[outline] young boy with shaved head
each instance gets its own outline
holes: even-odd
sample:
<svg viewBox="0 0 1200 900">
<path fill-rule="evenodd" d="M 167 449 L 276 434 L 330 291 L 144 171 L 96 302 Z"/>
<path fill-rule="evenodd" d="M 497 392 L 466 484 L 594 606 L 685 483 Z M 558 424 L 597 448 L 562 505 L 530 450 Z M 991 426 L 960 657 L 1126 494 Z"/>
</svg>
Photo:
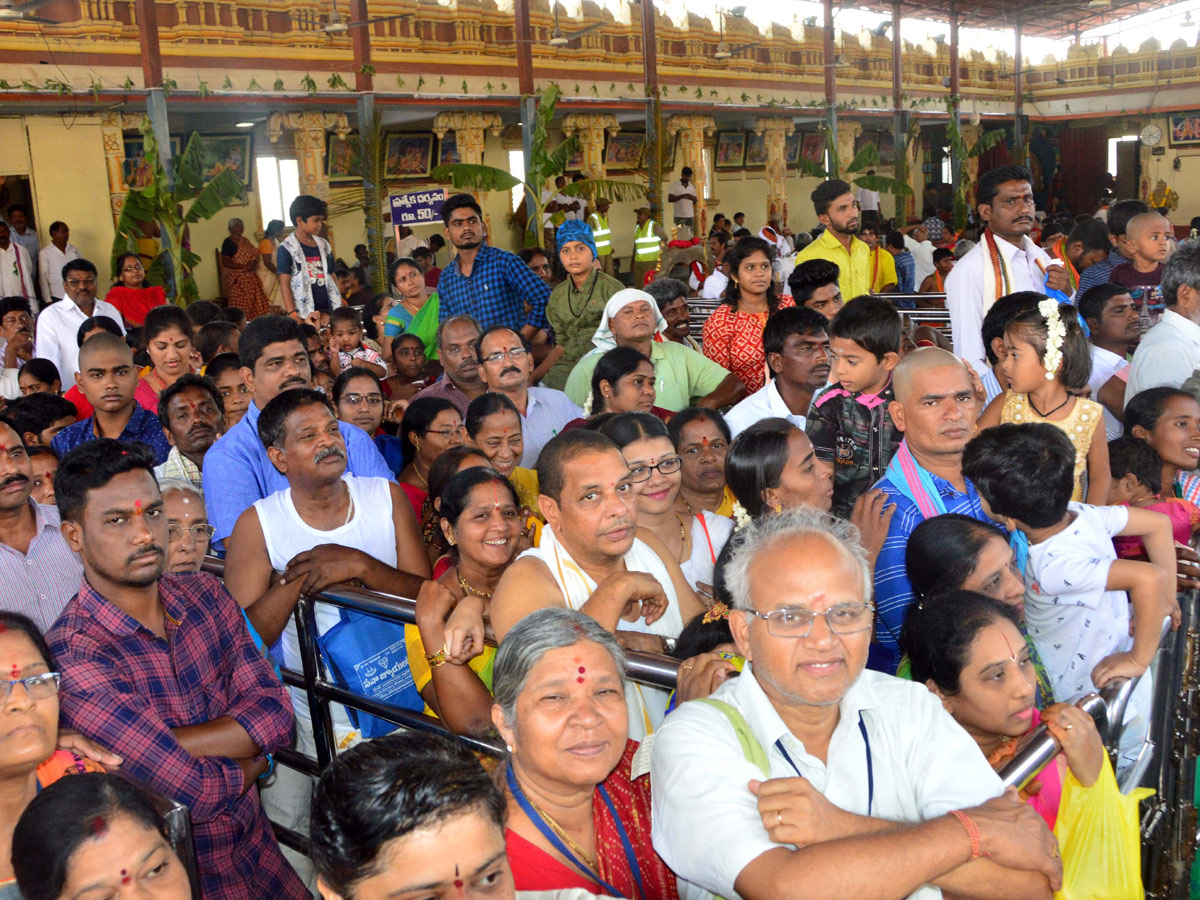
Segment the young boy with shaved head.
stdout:
<svg viewBox="0 0 1200 900">
<path fill-rule="evenodd" d="M 149 445 L 155 456 L 155 465 L 162 465 L 172 450 L 158 417 L 136 403 L 135 394 L 138 383 L 138 370 L 133 361 L 132 352 L 122 338 L 107 332 L 100 332 L 85 340 L 79 351 L 76 382 L 93 410 L 93 415 L 65 428 L 54 437 L 51 446 L 61 458 L 77 446 L 99 438 L 111 438 L 123 441 L 140 441 Z"/>
<path fill-rule="evenodd" d="M 1161 286 L 1164 263 L 1169 252 L 1173 232 L 1169 221 L 1159 213 L 1149 212 L 1134 216 L 1126 227 L 1125 235 L 1120 238 L 1122 252 L 1130 260 L 1113 267 L 1109 281 L 1127 287 L 1138 310 L 1142 334 L 1159 321 L 1165 308 Z"/>
</svg>

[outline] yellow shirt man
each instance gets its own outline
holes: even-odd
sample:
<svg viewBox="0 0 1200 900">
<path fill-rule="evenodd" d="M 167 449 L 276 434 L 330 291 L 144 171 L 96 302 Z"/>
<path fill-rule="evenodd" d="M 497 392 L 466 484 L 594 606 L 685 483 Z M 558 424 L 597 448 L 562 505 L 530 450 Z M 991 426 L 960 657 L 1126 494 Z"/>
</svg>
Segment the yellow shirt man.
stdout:
<svg viewBox="0 0 1200 900">
<path fill-rule="evenodd" d="M 849 252 L 828 229 L 795 256 L 795 265 L 814 259 L 826 259 L 839 267 L 839 288 L 846 303 L 855 297 L 871 292 L 871 249 L 862 241 L 852 236 Z M 892 261 L 893 278 L 895 282 L 894 265 Z M 891 256 L 883 250 L 883 256 Z"/>
</svg>

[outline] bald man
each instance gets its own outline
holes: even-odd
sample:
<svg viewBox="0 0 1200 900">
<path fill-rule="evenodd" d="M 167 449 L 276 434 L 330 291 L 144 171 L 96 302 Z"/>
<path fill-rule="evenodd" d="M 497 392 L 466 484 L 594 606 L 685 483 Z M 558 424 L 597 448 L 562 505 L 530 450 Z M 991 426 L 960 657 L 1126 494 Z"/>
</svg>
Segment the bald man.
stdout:
<svg viewBox="0 0 1200 900">
<path fill-rule="evenodd" d="M 884 491 L 897 507 L 875 566 L 875 588 L 878 622 L 878 644 L 894 653 L 893 671 L 899 658 L 898 639 L 907 609 L 913 599 L 913 590 L 905 569 L 905 556 L 909 535 L 925 518 L 946 513 L 960 513 L 989 523 L 973 485 L 963 476 L 961 462 L 964 449 L 972 435 L 982 406 L 965 363 L 943 348 L 922 348 L 907 354 L 897 365 L 892 376 L 895 398 L 888 407 L 893 419 L 905 435 L 884 477 L 874 486 Z"/>
<path fill-rule="evenodd" d="M 51 445 L 61 458 L 77 446 L 98 438 L 111 438 L 123 441 L 142 441 L 154 451 L 156 465 L 162 465 L 171 450 L 157 415 L 142 408 L 134 399 L 138 381 L 138 371 L 129 348 L 121 338 L 107 332 L 100 332 L 87 339 L 80 348 L 78 360 L 79 370 L 75 375 L 77 384 L 94 411 L 91 417 L 77 422 L 58 433 Z"/>
</svg>

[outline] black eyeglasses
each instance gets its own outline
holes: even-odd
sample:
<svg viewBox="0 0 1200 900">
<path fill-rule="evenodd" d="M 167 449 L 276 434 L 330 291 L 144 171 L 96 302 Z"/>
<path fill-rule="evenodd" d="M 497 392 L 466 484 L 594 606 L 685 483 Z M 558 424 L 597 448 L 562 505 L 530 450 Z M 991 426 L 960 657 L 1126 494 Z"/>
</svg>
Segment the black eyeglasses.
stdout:
<svg viewBox="0 0 1200 900">
<path fill-rule="evenodd" d="M 631 467 L 629 473 L 629 480 L 633 483 L 641 483 L 649 480 L 653 471 L 657 469 L 662 475 L 668 475 L 680 470 L 683 462 L 679 456 L 672 456 L 664 459 L 654 465 L 647 465 L 641 464 Z"/>
</svg>

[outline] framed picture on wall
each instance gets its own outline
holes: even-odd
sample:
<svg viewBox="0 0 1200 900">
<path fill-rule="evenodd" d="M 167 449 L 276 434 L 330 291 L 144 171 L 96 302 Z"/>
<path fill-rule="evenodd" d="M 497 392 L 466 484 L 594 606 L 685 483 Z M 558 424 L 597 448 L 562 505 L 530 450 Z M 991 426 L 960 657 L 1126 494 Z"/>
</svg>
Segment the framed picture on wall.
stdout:
<svg viewBox="0 0 1200 900">
<path fill-rule="evenodd" d="M 749 132 L 746 136 L 745 164 L 747 168 L 756 167 L 765 167 L 768 160 L 768 155 L 765 144 L 765 135 Z"/>
<path fill-rule="evenodd" d="M 784 155 L 785 165 L 794 166 L 798 164 L 802 147 L 804 135 L 800 132 L 794 132 L 787 136 L 785 142 Z"/>
<path fill-rule="evenodd" d="M 434 135 L 430 133 L 393 133 L 387 137 L 386 147 L 385 174 L 392 177 L 427 177 L 431 169 Z"/>
<path fill-rule="evenodd" d="M 151 168 L 145 153 L 144 140 L 141 134 L 125 135 L 123 139 L 124 149 L 124 158 L 122 164 L 122 176 L 125 189 L 146 187 L 151 181 Z M 172 135 L 170 151 L 172 157 L 178 157 L 182 149 L 181 137 Z"/>
<path fill-rule="evenodd" d="M 327 137 L 326 160 L 326 174 L 331 184 L 336 183 L 341 183 L 360 180 L 355 171 L 354 160 L 356 150 L 354 133 L 347 135 L 346 139 L 340 139 L 335 133 L 329 133 Z"/>
<path fill-rule="evenodd" d="M 1169 146 L 1174 147 L 1200 146 L 1200 114 L 1170 115 Z"/>
<path fill-rule="evenodd" d="M 801 153 L 801 158 L 809 162 L 819 165 L 823 163 L 826 147 L 826 139 L 823 133 L 805 133 L 803 137 Z"/>
<path fill-rule="evenodd" d="M 645 147 L 645 134 L 636 132 L 620 132 L 609 137 L 605 157 L 605 168 L 612 170 L 627 170 L 636 169 L 641 163 Z"/>
<path fill-rule="evenodd" d="M 746 148 L 746 133 L 739 131 L 734 132 L 720 132 L 718 136 L 715 160 L 714 164 L 716 168 L 739 168 L 745 164 Z"/>
<path fill-rule="evenodd" d="M 457 164 L 462 162 L 461 154 L 457 147 L 456 132 L 447 132 L 444 137 L 440 139 L 439 143 L 438 158 L 437 165 Z"/>
<path fill-rule="evenodd" d="M 208 182 L 223 170 L 231 170 L 242 182 L 247 192 L 252 188 L 253 156 L 253 135 L 249 133 L 232 135 L 202 135 L 203 161 L 202 167 L 204 182 Z"/>
<path fill-rule="evenodd" d="M 583 167 L 584 157 L 581 144 L 576 152 L 566 164 L 565 170 L 570 172 L 581 171 Z"/>
</svg>

